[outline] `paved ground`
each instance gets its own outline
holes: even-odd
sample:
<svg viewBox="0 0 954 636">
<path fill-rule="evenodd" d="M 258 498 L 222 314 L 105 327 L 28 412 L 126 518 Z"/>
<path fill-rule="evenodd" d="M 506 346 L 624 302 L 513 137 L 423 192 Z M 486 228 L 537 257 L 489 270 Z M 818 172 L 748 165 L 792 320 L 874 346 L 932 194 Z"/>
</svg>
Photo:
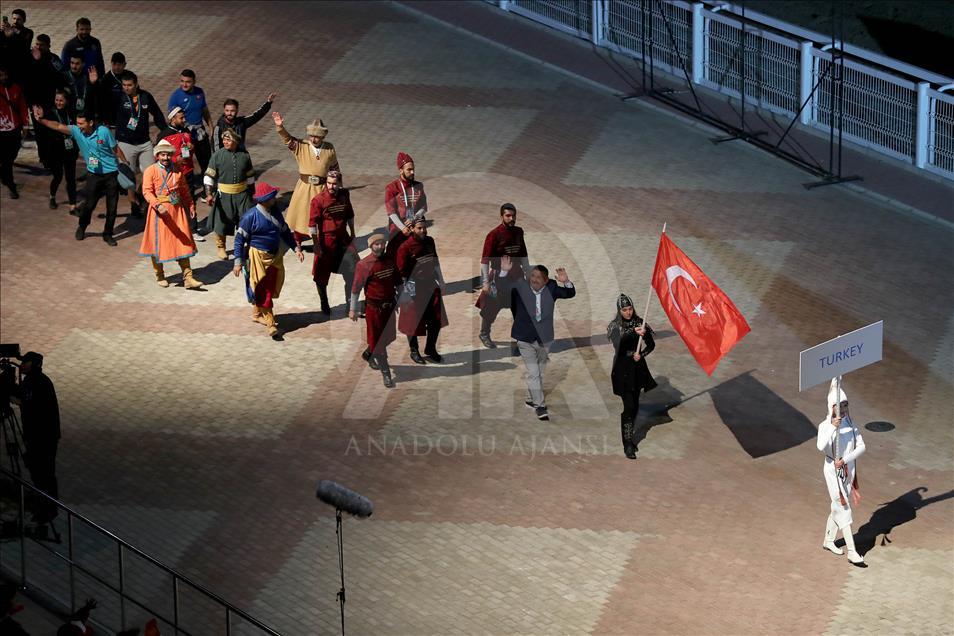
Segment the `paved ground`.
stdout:
<svg viewBox="0 0 954 636">
<path fill-rule="evenodd" d="M 122 49 L 145 87 L 164 99 L 182 67 L 193 67 L 214 105 L 233 95 L 248 112 L 272 89 L 293 132 L 318 115 L 328 124 L 356 204 L 361 237 L 384 223 L 382 192 L 398 149 L 414 155 L 429 195 L 439 253 L 453 293 L 446 299 L 452 325 L 440 337 L 447 364 L 414 367 L 400 344 L 391 347 L 399 385 L 388 392 L 358 358 L 364 331 L 336 313 L 321 321 L 306 265 L 291 264 L 277 314 L 289 333 L 275 343 L 250 321 L 240 287 L 204 243 L 195 264 L 208 290 L 159 289 L 136 251 L 142 224 L 125 218 L 119 247 L 73 239 L 73 218 L 45 208 L 46 179 L 17 170 L 22 199 L 2 198 L 2 338 L 43 352 L 60 399 L 64 430 L 59 462 L 62 497 L 69 504 L 287 634 L 334 633 L 339 624 L 333 512 L 312 496 L 317 479 L 332 478 L 372 498 L 376 508 L 370 520 L 345 519 L 348 631 L 391 634 L 774 633 L 950 633 L 954 610 L 954 434 L 953 231 L 839 187 L 805 191 L 805 174 L 741 144 L 713 146 L 706 132 L 636 103 L 623 103 L 596 89 L 393 5 L 349 3 L 164 3 L 143 14 L 124 3 L 26 4 L 32 28 L 50 33 L 59 49 L 76 15 L 88 15 L 108 51 Z M 636 463 L 623 458 L 608 374 L 612 354 L 603 334 L 619 290 L 644 298 L 663 221 L 673 239 L 737 302 L 753 330 L 709 378 L 698 368 L 653 301 L 649 314 L 660 335 L 650 364 L 661 385 L 645 398 L 639 421 L 649 430 Z M 553 421 L 539 424 L 523 408 L 521 370 L 503 349 L 481 350 L 468 280 L 478 272 L 479 248 L 505 199 L 517 204 L 533 260 L 567 268 L 580 293 L 561 305 L 547 387 Z M 813 431 L 824 410 L 825 388 L 797 392 L 797 353 L 804 348 L 881 318 L 886 324 L 885 360 L 845 380 L 858 420 L 893 423 L 890 433 L 865 432 L 868 451 L 860 466 L 865 501 L 855 523 L 874 539 L 861 543 L 871 567 L 863 571 L 819 549 L 828 505 Z M 269 181 L 291 189 L 296 168 L 267 122 L 252 129 L 249 150 Z M 170 581 L 130 562 L 129 585 L 171 615 Z M 109 577 L 116 554 L 86 528 L 78 528 L 79 557 Z M 180 609 L 196 633 L 215 633 L 194 594 L 183 590 Z M 116 622 L 117 605 L 83 578 L 80 591 L 104 598 L 101 619 Z M 64 570 L 47 559 L 30 569 L 38 584 Z M 509 322 L 501 319 L 493 333 L 505 341 Z M 16 545 L 3 544 L 3 559 L 16 558 Z"/>
</svg>

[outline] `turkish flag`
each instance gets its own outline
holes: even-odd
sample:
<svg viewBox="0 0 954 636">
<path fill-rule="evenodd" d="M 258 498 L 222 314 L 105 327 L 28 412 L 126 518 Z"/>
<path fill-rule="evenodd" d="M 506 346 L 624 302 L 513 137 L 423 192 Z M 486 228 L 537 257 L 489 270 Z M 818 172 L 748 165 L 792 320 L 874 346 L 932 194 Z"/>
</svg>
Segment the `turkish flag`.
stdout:
<svg viewBox="0 0 954 636">
<path fill-rule="evenodd" d="M 732 301 L 706 276 L 702 270 L 663 233 L 660 242 L 653 274 L 653 286 L 666 314 L 696 360 L 707 374 L 711 375 L 721 358 L 733 348 L 751 329 Z"/>
</svg>

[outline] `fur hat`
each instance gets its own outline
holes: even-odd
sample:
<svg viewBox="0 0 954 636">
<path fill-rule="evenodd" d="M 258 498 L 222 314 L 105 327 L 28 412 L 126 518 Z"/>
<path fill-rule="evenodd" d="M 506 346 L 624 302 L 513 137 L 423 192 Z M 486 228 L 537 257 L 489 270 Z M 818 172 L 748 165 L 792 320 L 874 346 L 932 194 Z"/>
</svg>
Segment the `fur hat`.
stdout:
<svg viewBox="0 0 954 636">
<path fill-rule="evenodd" d="M 174 146 L 167 140 L 163 139 L 154 147 L 153 152 L 154 156 L 158 156 L 159 152 L 167 152 L 171 154 L 174 154 L 176 150 Z"/>
<path fill-rule="evenodd" d="M 307 135 L 312 136 L 318 136 L 323 137 L 327 135 L 329 131 L 324 125 L 321 119 L 314 119 L 310 124 L 306 126 L 306 131 Z"/>
</svg>

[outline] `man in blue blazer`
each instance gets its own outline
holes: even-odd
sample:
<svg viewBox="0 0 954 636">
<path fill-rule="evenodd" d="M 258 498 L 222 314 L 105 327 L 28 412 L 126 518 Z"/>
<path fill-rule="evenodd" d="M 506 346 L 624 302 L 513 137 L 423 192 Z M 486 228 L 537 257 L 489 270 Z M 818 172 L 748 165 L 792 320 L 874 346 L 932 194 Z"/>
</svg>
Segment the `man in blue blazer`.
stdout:
<svg viewBox="0 0 954 636">
<path fill-rule="evenodd" d="M 514 320 L 511 332 L 527 370 L 528 397 L 525 403 L 527 407 L 535 409 L 536 416 L 543 421 L 549 421 L 543 389 L 543 378 L 548 359 L 548 351 L 554 339 L 554 329 L 553 322 L 556 299 L 566 299 L 575 297 L 575 289 L 564 268 L 557 268 L 557 281 L 549 279 L 548 269 L 542 265 L 536 265 L 531 269 L 529 280 L 520 278 L 511 291 L 511 310 Z"/>
</svg>

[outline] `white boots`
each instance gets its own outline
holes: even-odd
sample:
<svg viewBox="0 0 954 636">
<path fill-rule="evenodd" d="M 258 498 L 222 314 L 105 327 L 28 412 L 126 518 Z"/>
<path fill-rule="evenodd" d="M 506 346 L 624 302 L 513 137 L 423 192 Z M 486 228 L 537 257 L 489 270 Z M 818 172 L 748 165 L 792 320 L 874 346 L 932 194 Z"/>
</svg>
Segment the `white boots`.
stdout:
<svg viewBox="0 0 954 636">
<path fill-rule="evenodd" d="M 837 527 L 831 515 L 830 514 L 827 521 L 825 537 L 822 547 L 832 552 L 837 555 L 842 555 L 844 554 L 843 550 L 835 545 L 835 539 L 837 532 Z"/>
<path fill-rule="evenodd" d="M 856 550 L 851 527 L 852 526 L 848 525 L 841 529 L 843 536 L 849 562 L 858 567 L 867 567 L 862 556 Z M 837 555 L 845 554 L 845 551 L 837 547 L 834 542 L 837 534 L 838 528 L 830 514 L 827 522 L 825 536 L 822 547 Z"/>
<path fill-rule="evenodd" d="M 852 532 L 850 524 L 842 529 L 847 555 L 849 562 L 858 567 L 866 567 L 863 557 L 856 551 Z"/>
</svg>

